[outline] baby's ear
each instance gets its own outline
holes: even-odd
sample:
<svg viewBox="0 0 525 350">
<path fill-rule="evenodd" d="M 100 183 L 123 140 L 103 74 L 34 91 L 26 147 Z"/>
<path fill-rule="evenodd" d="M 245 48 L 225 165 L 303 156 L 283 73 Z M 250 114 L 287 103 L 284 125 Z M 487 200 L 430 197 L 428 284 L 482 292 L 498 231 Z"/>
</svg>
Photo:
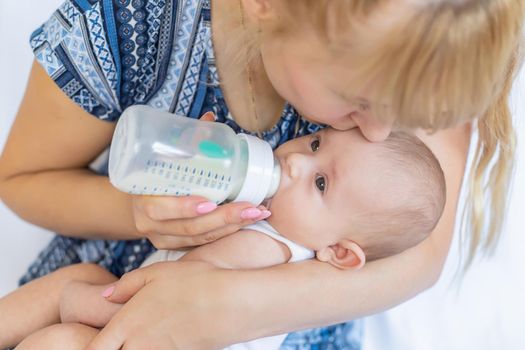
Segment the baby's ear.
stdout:
<svg viewBox="0 0 525 350">
<path fill-rule="evenodd" d="M 340 269 L 352 269 L 356 270 L 361 268 L 364 264 L 366 259 L 362 249 L 356 242 L 346 239 L 344 239 L 334 245 L 330 246 L 321 249 L 316 252 L 316 258 L 321 261 L 327 262 Z"/>
</svg>

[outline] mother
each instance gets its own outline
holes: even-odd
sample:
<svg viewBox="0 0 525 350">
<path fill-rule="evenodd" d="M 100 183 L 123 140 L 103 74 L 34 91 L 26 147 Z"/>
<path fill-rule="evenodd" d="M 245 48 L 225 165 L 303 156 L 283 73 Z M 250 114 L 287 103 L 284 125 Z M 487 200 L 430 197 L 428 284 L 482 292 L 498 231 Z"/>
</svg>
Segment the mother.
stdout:
<svg viewBox="0 0 525 350">
<path fill-rule="evenodd" d="M 505 207 L 505 192 L 513 160 L 514 140 L 507 99 L 517 61 L 518 44 L 525 14 L 523 1 L 509 0 L 354 0 L 326 1 L 258 0 L 216 1 L 196 0 L 69 0 L 30 38 L 38 63 L 32 70 L 29 85 L 0 162 L 0 193 L 3 201 L 24 219 L 71 237 L 57 236 L 22 280 L 27 281 L 66 264 L 81 261 L 96 261 L 119 275 L 137 266 L 153 248 L 172 248 L 201 244 L 228 234 L 259 218 L 261 211 L 247 203 L 234 203 L 216 207 L 202 198 L 144 198 L 123 194 L 112 188 L 104 174 L 105 164 L 98 159 L 98 174 L 87 166 L 109 145 L 115 122 L 124 108 L 133 104 L 147 104 L 194 118 L 212 109 L 221 121 L 241 130 L 257 132 L 275 146 L 290 138 L 317 130 L 319 122 L 340 129 L 359 128 L 371 142 L 386 139 L 393 124 L 430 130 L 447 129 L 431 134 L 417 131 L 441 161 L 446 176 L 448 200 L 443 217 L 431 237 L 418 246 L 398 256 L 370 263 L 361 271 L 341 271 L 314 261 L 254 271 L 223 270 L 197 263 L 162 263 L 124 276 L 111 297 L 115 302 L 129 301 L 94 342 L 92 349 L 145 348 L 145 343 L 156 348 L 206 349 L 277 333 L 341 322 L 388 308 L 431 286 L 440 274 L 453 231 L 458 195 L 464 170 L 472 123 L 476 123 L 479 136 L 465 224 L 472 256 L 482 248 L 490 248 L 496 242 Z M 352 329 L 352 323 L 324 329 L 292 334 L 284 345 L 308 347 L 331 343 L 337 348 L 351 348 L 344 333 Z M 490 201 L 491 211 L 486 218 L 481 207 L 484 200 Z M 489 175 L 489 190 L 484 190 L 482 176 Z"/>
</svg>

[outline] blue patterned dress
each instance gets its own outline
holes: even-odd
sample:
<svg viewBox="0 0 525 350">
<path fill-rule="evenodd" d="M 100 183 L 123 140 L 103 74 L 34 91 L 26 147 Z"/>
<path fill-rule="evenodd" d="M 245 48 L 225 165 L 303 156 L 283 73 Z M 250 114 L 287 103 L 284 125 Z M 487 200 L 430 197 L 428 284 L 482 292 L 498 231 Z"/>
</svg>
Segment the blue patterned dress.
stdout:
<svg viewBox="0 0 525 350">
<path fill-rule="evenodd" d="M 214 111 L 219 122 L 226 123 L 238 132 L 245 132 L 230 118 L 219 84 L 211 38 L 210 0 L 66 0 L 52 17 L 32 34 L 30 43 L 37 60 L 65 94 L 89 113 L 100 119 L 114 121 L 118 119 L 123 109 L 134 104 L 145 104 L 191 118 L 197 118 L 207 111 Z M 138 267 L 154 249 L 146 239 L 131 241 L 87 240 L 64 237 L 57 235 L 20 280 L 21 284 L 67 265 L 80 262 L 95 262 L 119 276 Z M 328 327 L 291 333 L 280 348 L 287 350 L 356 350 L 361 348 L 361 322 L 351 322 Z M 278 124 L 261 136 L 275 147 L 292 138 L 317 131 L 321 126 L 302 121 L 290 105 L 286 105 Z M 94 170 L 107 176 L 107 158 L 98 162 Z"/>
</svg>

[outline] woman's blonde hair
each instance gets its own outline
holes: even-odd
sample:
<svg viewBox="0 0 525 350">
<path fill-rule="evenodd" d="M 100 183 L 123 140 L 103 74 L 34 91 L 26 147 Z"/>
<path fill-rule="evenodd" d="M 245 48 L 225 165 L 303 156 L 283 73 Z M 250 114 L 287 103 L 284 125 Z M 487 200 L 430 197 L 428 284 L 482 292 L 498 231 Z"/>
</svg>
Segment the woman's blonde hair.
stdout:
<svg viewBox="0 0 525 350">
<path fill-rule="evenodd" d="M 470 246 L 466 267 L 478 251 L 490 252 L 496 245 L 505 216 L 507 197 L 515 150 L 515 137 L 508 100 L 512 82 L 520 62 L 519 50 L 523 35 L 522 30 L 525 13 L 525 0 L 407 0 L 404 7 L 397 2 L 384 0 L 282 0 L 274 2 L 280 17 L 274 28 L 276 35 L 286 35 L 308 26 L 327 43 L 337 58 L 349 65 L 353 73 L 358 72 L 354 79 L 348 81 L 348 97 L 357 96 L 359 87 L 376 81 L 370 98 L 375 115 L 381 118 L 394 118 L 402 126 L 438 130 L 477 118 L 479 137 L 471 173 L 468 204 L 464 212 L 464 239 Z M 250 49 L 241 54 L 248 56 Z"/>
</svg>

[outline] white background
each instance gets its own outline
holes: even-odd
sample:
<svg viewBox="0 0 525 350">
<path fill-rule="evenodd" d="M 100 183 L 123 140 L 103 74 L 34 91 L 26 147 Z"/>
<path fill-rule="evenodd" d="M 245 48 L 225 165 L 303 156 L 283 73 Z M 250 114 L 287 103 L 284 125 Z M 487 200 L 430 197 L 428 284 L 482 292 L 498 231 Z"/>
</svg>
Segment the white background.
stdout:
<svg viewBox="0 0 525 350">
<path fill-rule="evenodd" d="M 455 242 L 441 280 L 435 287 L 406 303 L 388 312 L 366 319 L 364 350 L 516 350 L 525 348 L 525 328 L 522 321 L 525 316 L 525 255 L 522 251 L 525 247 L 525 217 L 523 209 L 525 205 L 525 147 L 520 142 L 518 152 L 519 156 L 507 226 L 500 246 L 494 258 L 476 262 L 461 284 L 453 279 L 457 266 L 457 242 Z M 44 21 L 59 4 L 61 0 L 0 0 L 0 148 L 4 143 L 23 92 L 32 59 L 28 41 L 31 31 Z M 31 261 L 51 237 L 51 233 L 21 221 L 0 202 L 0 297 L 15 288 L 17 280 Z M 521 73 L 520 83 L 515 86 L 513 100 L 518 128 L 518 140 L 525 141 L 525 102 L 523 90 L 525 83 L 525 72 Z M 387 289 L 397 286 L 383 286 Z"/>
</svg>

